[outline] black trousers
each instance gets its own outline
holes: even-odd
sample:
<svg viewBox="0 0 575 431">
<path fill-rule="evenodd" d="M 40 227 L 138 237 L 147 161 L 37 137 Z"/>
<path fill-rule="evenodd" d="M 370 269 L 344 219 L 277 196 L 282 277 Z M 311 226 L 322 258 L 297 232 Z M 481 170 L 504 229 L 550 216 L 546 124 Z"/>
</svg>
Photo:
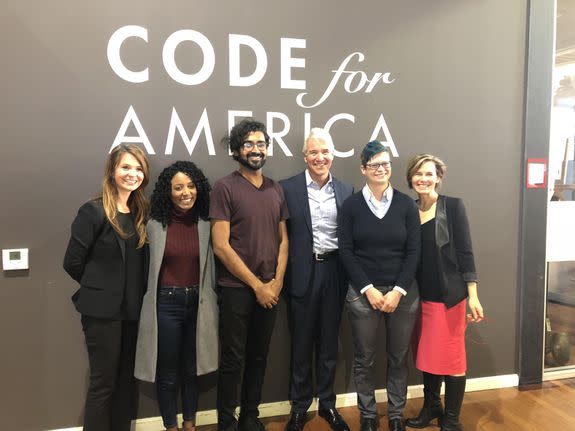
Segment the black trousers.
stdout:
<svg viewBox="0 0 575 431">
<path fill-rule="evenodd" d="M 261 394 L 267 361 L 269 345 L 277 313 L 277 307 L 270 309 L 263 308 L 257 303 L 255 295 L 251 289 L 246 287 L 227 287 L 219 286 L 220 300 L 220 346 L 221 354 L 218 379 L 217 399 L 218 421 L 218 429 L 226 429 L 233 425 L 236 420 L 234 413 L 236 406 L 241 405 L 241 416 L 259 416 L 258 406 L 261 400 Z"/>
<path fill-rule="evenodd" d="M 90 380 L 86 398 L 83 431 L 129 431 L 131 426 L 131 420 L 135 417 L 137 405 L 137 388 L 134 372 L 135 355 L 138 327 L 138 321 L 132 321 L 101 319 L 83 315 L 81 319 L 89 358 Z"/>
<path fill-rule="evenodd" d="M 345 279 L 338 265 L 337 256 L 333 256 L 323 261 L 313 261 L 312 276 L 305 297 L 291 297 L 289 302 L 290 326 L 292 335 L 291 364 L 289 398 L 292 403 L 292 412 L 307 412 L 312 402 L 313 396 L 312 363 L 315 367 L 316 389 L 320 408 L 326 409 L 335 408 L 336 395 L 333 389 L 336 369 L 338 348 L 338 335 L 345 295 Z M 315 363 L 312 362 L 315 350 Z"/>
</svg>

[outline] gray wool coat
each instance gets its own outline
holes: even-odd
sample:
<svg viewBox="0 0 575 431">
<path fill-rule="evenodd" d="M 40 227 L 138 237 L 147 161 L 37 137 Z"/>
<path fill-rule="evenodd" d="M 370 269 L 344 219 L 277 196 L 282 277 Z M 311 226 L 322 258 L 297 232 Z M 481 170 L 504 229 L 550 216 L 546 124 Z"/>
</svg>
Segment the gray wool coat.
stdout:
<svg viewBox="0 0 575 431">
<path fill-rule="evenodd" d="M 201 375 L 216 371 L 218 364 L 218 309 L 215 279 L 215 268 L 213 252 L 210 236 L 210 225 L 208 221 L 198 220 L 200 265 L 199 301 L 197 323 L 196 341 L 197 363 L 197 375 Z M 157 309 L 156 305 L 158 280 L 166 242 L 167 228 L 155 220 L 150 220 L 147 224 L 147 232 L 150 245 L 150 252 L 149 269 L 147 290 L 144 296 L 139 325 L 134 377 L 144 381 L 155 382 L 156 376 L 158 327 L 157 322 Z"/>
</svg>

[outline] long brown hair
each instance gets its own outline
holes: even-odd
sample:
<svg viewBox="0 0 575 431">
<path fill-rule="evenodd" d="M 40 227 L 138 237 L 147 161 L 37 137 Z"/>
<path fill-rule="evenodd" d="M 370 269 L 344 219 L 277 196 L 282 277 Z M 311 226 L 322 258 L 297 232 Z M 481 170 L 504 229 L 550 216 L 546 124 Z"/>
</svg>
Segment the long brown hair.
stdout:
<svg viewBox="0 0 575 431">
<path fill-rule="evenodd" d="M 141 165 L 144 178 L 139 188 L 130 193 L 128 200 L 128 206 L 133 218 L 136 232 L 139 238 L 138 245 L 139 249 L 146 243 L 146 230 L 145 226 L 148 210 L 148 200 L 144 193 L 144 189 L 148 183 L 149 179 L 149 166 L 147 158 L 145 154 L 138 146 L 131 144 L 121 144 L 113 149 L 110 154 L 106 163 L 103 181 L 102 182 L 102 194 L 101 196 L 106 217 L 116 232 L 124 239 L 129 237 L 122 229 L 117 219 L 117 209 L 118 191 L 115 179 L 115 171 L 124 155 L 129 154 L 136 158 Z"/>
</svg>

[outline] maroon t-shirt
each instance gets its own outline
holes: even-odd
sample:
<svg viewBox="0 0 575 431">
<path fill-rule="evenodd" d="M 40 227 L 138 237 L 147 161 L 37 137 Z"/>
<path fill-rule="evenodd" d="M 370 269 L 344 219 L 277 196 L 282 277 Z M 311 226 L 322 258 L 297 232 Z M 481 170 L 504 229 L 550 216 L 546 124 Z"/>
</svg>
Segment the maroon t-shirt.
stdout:
<svg viewBox="0 0 575 431">
<path fill-rule="evenodd" d="M 282 188 L 278 183 L 264 176 L 262 186 L 257 188 L 237 171 L 231 174 L 216 181 L 213 187 L 210 200 L 210 210 L 209 215 L 211 220 L 224 220 L 230 222 L 230 245 L 254 275 L 264 282 L 268 282 L 275 276 L 279 247 L 279 221 L 287 220 L 289 215 Z M 230 287 L 239 287 L 246 286 L 243 282 L 229 272 L 221 262 L 217 259 L 217 281 L 220 285 Z"/>
</svg>

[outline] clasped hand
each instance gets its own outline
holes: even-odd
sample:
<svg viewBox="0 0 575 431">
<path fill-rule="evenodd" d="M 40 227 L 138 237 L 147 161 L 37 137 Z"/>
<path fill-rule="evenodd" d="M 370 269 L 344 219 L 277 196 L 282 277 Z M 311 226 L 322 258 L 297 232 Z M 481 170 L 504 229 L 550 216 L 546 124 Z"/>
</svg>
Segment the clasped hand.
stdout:
<svg viewBox="0 0 575 431">
<path fill-rule="evenodd" d="M 388 313 L 394 312 L 398 305 L 402 296 L 401 293 L 395 290 L 391 290 L 384 294 L 374 287 L 370 287 L 365 293 L 365 294 L 373 309 Z"/>
<path fill-rule="evenodd" d="M 275 278 L 266 283 L 262 283 L 256 288 L 254 290 L 258 304 L 263 307 L 270 309 L 274 307 L 278 303 L 279 299 L 279 292 L 281 289 L 281 285 Z"/>
</svg>

